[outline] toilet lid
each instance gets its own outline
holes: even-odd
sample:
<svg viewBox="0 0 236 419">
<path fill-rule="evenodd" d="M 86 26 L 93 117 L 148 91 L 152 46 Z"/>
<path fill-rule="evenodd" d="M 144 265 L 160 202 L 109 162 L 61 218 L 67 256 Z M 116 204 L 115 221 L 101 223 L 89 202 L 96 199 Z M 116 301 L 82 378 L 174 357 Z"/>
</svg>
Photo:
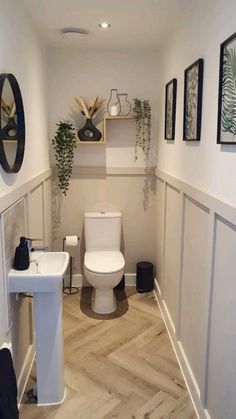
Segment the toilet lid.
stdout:
<svg viewBox="0 0 236 419">
<path fill-rule="evenodd" d="M 119 271 L 123 269 L 125 265 L 125 261 L 123 256 L 120 251 L 101 251 L 97 252 L 85 252 L 84 265 L 86 269 L 92 272 L 97 273 L 105 274 L 114 273 Z"/>
</svg>

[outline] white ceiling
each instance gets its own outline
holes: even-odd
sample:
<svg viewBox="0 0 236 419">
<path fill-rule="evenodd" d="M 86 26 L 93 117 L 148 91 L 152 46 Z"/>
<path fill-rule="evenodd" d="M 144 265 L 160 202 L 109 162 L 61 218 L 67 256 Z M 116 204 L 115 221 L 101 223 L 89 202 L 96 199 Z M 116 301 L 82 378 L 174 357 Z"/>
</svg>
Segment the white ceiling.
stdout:
<svg viewBox="0 0 236 419">
<path fill-rule="evenodd" d="M 73 46 L 85 48 L 145 48 L 158 49 L 181 20 L 184 11 L 186 6 L 190 6 L 193 0 L 77 0 L 22 0 L 25 4 L 33 20 L 39 29 L 47 44 L 58 47 Z M 78 27 L 88 31 L 88 35 L 78 35 L 77 39 L 71 40 L 66 39 L 59 31 L 65 27 Z M 99 22 L 107 21 L 111 24 L 111 28 L 106 30 L 101 30 L 98 26 Z"/>
</svg>

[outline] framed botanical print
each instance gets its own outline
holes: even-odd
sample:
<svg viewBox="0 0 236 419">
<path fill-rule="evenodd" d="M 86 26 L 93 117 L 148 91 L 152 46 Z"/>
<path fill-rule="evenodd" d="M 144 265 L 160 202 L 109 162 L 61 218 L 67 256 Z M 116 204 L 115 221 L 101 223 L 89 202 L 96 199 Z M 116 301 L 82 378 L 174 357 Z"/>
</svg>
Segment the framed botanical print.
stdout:
<svg viewBox="0 0 236 419">
<path fill-rule="evenodd" d="M 220 53 L 219 89 L 218 110 L 217 143 L 224 144 L 236 144 L 236 33 L 235 33 L 221 44 Z"/>
<path fill-rule="evenodd" d="M 201 133 L 201 124 L 202 102 L 203 78 L 203 59 L 200 59 L 195 62 L 189 67 L 185 70 L 184 85 L 184 109 L 183 132 L 183 140 L 188 141 L 200 141 Z"/>
<path fill-rule="evenodd" d="M 168 140 L 174 140 L 175 138 L 175 128 L 176 110 L 176 106 L 177 84 L 177 79 L 173 78 L 170 82 L 166 84 L 165 99 L 165 139 Z"/>
</svg>

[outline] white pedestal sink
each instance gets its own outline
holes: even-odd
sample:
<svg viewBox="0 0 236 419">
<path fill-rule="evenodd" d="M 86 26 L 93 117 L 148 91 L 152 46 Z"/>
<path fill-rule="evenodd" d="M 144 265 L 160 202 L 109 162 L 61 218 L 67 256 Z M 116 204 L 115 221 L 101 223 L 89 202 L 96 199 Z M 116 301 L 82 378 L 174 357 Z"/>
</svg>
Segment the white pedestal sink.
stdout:
<svg viewBox="0 0 236 419">
<path fill-rule="evenodd" d="M 63 402 L 65 396 L 64 375 L 63 338 L 62 313 L 63 309 L 62 300 L 62 284 L 63 276 L 69 263 L 69 254 L 66 252 L 50 252 L 38 254 L 35 251 L 34 260 L 30 264 L 29 269 L 22 271 L 17 271 L 13 269 L 9 272 L 9 289 L 11 293 L 28 292 L 33 293 L 36 343 L 37 388 L 38 405 L 58 404 Z"/>
</svg>

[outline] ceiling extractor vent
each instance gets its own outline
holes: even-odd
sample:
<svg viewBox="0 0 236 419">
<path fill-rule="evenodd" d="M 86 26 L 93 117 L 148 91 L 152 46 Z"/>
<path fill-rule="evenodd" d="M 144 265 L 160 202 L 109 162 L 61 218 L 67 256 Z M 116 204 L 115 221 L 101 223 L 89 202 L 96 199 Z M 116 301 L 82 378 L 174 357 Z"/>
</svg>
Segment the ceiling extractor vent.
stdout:
<svg viewBox="0 0 236 419">
<path fill-rule="evenodd" d="M 63 28 L 62 30 L 61 28 L 61 33 L 64 35 L 73 37 L 81 35 L 87 35 L 88 33 L 88 31 L 84 29 L 80 28 Z"/>
</svg>

